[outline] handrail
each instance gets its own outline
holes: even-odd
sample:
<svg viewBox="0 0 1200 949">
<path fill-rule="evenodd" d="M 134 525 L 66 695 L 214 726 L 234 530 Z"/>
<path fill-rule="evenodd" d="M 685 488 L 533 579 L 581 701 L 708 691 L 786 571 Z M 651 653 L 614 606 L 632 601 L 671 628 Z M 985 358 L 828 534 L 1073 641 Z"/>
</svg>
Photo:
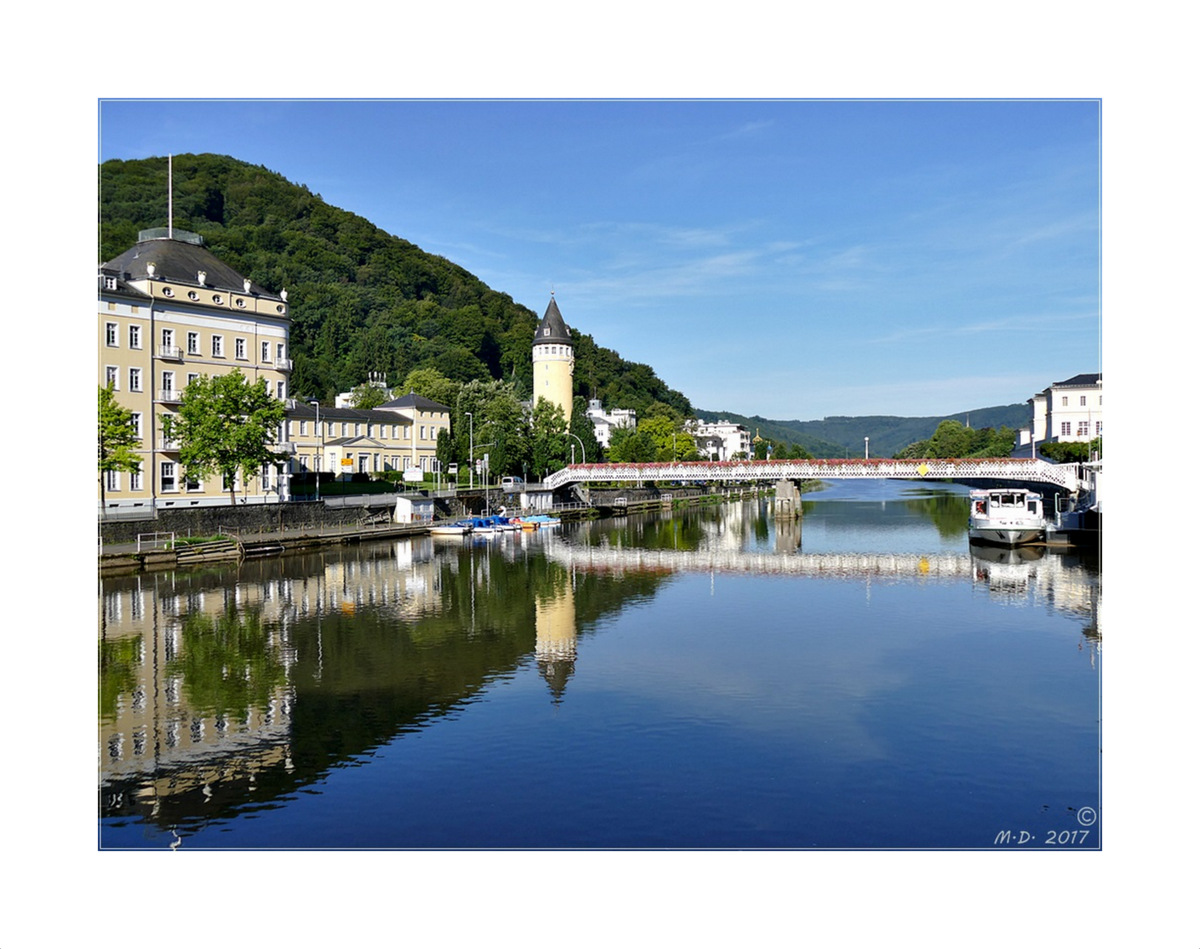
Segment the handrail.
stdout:
<svg viewBox="0 0 1200 949">
<path fill-rule="evenodd" d="M 1042 459 L 1010 458 L 975 459 L 844 459 L 758 460 L 585 464 L 571 465 L 546 477 L 545 486 L 556 490 L 572 483 L 681 481 L 762 481 L 824 479 L 932 479 L 971 480 L 981 478 L 1048 483 L 1074 491 L 1080 482 L 1078 466 L 1074 464 L 1054 465 Z"/>
</svg>

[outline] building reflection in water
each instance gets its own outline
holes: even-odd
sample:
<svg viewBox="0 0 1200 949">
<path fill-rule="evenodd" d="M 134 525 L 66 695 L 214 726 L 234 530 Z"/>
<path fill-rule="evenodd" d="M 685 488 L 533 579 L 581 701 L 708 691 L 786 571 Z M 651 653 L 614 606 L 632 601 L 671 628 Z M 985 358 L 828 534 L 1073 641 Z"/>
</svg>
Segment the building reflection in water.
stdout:
<svg viewBox="0 0 1200 949">
<path fill-rule="evenodd" d="M 972 582 L 998 598 L 1050 605 L 1083 618 L 1083 640 L 1094 654 L 1100 649 L 1100 571 L 1071 553 L 991 550 L 929 554 L 802 554 L 799 521 L 776 521 L 773 549 L 742 550 L 747 528 L 736 521 L 711 525 L 690 541 L 701 549 L 653 548 L 574 543 L 575 538 L 520 535 L 475 547 L 416 537 L 381 546 L 210 570 L 142 575 L 102 581 L 99 600 L 101 813 L 158 816 L 160 802 L 176 802 L 175 810 L 193 817 L 225 801 L 237 806 L 252 798 L 269 771 L 279 795 L 281 773 L 302 784 L 331 762 L 414 726 L 485 687 L 490 679 L 533 659 L 557 706 L 576 671 L 579 630 L 638 596 L 653 596 L 662 579 L 676 572 L 787 574 L 833 579 L 907 578 L 919 582 Z M 346 728 L 364 713 L 350 698 L 365 682 L 352 667 L 357 662 L 372 662 L 369 685 L 389 701 L 389 714 L 353 748 L 330 750 L 307 733 L 307 765 L 297 766 L 296 709 L 309 706 L 309 730 L 328 731 L 328 715 L 344 715 Z M 361 658 L 357 651 L 370 641 L 392 651 L 378 658 Z M 422 659 L 417 678 L 403 680 L 415 657 Z"/>
<path fill-rule="evenodd" d="M 536 648 L 535 652 L 537 665 L 540 673 L 550 688 L 554 704 L 561 702 L 568 681 L 574 673 L 577 650 L 577 633 L 575 600 L 572 582 L 563 582 L 557 590 L 535 597 Z"/>
</svg>

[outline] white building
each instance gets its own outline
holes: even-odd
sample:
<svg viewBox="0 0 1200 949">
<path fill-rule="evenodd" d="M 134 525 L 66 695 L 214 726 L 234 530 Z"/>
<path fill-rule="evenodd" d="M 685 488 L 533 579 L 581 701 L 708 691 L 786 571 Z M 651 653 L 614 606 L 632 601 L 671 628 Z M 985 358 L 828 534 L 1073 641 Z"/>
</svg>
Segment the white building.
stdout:
<svg viewBox="0 0 1200 949">
<path fill-rule="evenodd" d="M 586 414 L 592 422 L 596 440 L 603 448 L 608 449 L 610 445 L 612 430 L 622 428 L 636 429 L 637 421 L 636 411 L 631 409 L 615 409 L 610 413 L 605 413 L 599 399 L 591 399 L 588 404 Z"/>
<path fill-rule="evenodd" d="M 707 459 L 724 461 L 734 459 L 740 452 L 742 457 L 752 457 L 752 446 L 750 433 L 743 426 L 724 420 L 709 422 L 695 419 L 685 421 L 685 429 L 695 438 L 699 454 Z"/>
<path fill-rule="evenodd" d="M 1102 373 L 1084 373 L 1061 382 L 1057 382 L 1028 400 L 1033 409 L 1033 438 L 1035 442 L 1049 441 L 1054 442 L 1080 441 L 1086 442 L 1103 435 L 1103 406 Z M 1022 444 L 1028 444 L 1028 432 L 1022 431 Z"/>
</svg>

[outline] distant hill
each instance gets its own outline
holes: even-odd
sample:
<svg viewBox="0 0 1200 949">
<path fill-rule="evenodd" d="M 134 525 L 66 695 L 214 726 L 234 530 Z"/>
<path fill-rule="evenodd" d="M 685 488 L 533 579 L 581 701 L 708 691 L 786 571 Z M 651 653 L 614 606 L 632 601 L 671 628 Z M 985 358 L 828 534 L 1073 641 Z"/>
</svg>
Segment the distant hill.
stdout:
<svg viewBox="0 0 1200 949">
<path fill-rule="evenodd" d="M 812 421 L 766 419 L 760 416 L 747 417 L 734 413 L 697 410 L 697 417 L 707 420 L 725 419 L 743 425 L 752 433 L 758 433 L 764 438 L 798 444 L 818 458 L 861 457 L 864 452 L 864 439 L 868 437 L 871 457 L 889 457 L 911 444 L 931 437 L 939 423 L 947 419 L 957 420 L 975 429 L 1000 427 L 1006 425 L 1015 430 L 1030 425 L 1030 407 L 1022 402 L 1012 405 L 983 408 L 941 416 L 916 417 L 874 416 L 850 417 L 834 416 Z"/>
<path fill-rule="evenodd" d="M 244 276 L 274 292 L 287 289 L 292 321 L 292 394 L 328 399 L 365 381 L 371 372 L 382 372 L 397 386 L 412 369 L 434 367 L 456 382 L 492 378 L 514 381 L 522 399 L 532 390 L 531 344 L 540 315 L 490 287 L 460 266 L 382 230 L 364 218 L 328 204 L 302 184 L 294 184 L 275 172 L 222 155 L 174 155 L 173 225 L 202 235 L 209 250 Z M 140 229 L 166 226 L 168 213 L 167 158 L 130 161 L 111 160 L 100 165 L 99 262 L 109 261 L 136 244 Z M 658 378 L 651 366 L 622 359 L 615 351 L 597 345 L 590 335 L 572 330 L 575 347 L 575 394 L 643 413 L 657 401 L 690 416 L 690 400 Z"/>
</svg>

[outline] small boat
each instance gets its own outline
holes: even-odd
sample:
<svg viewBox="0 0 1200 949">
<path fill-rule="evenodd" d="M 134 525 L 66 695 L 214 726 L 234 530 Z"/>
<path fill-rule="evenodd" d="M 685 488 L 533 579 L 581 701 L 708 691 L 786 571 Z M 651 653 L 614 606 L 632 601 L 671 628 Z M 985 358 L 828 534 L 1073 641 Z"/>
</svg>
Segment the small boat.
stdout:
<svg viewBox="0 0 1200 949">
<path fill-rule="evenodd" d="M 556 518 L 549 515 L 541 514 L 524 516 L 520 520 L 520 525 L 523 531 L 534 531 L 543 528 L 547 528 L 561 525 L 561 518 Z"/>
<path fill-rule="evenodd" d="M 460 520 L 450 523 L 445 523 L 433 525 L 430 529 L 430 534 L 437 536 L 460 536 L 472 533 L 474 529 L 474 525 L 469 520 Z"/>
<path fill-rule="evenodd" d="M 1047 524 L 1042 505 L 1041 495 L 1024 489 L 1005 489 L 972 490 L 970 497 L 969 538 L 973 541 L 1013 547 L 1038 541 L 1044 538 Z"/>
</svg>

